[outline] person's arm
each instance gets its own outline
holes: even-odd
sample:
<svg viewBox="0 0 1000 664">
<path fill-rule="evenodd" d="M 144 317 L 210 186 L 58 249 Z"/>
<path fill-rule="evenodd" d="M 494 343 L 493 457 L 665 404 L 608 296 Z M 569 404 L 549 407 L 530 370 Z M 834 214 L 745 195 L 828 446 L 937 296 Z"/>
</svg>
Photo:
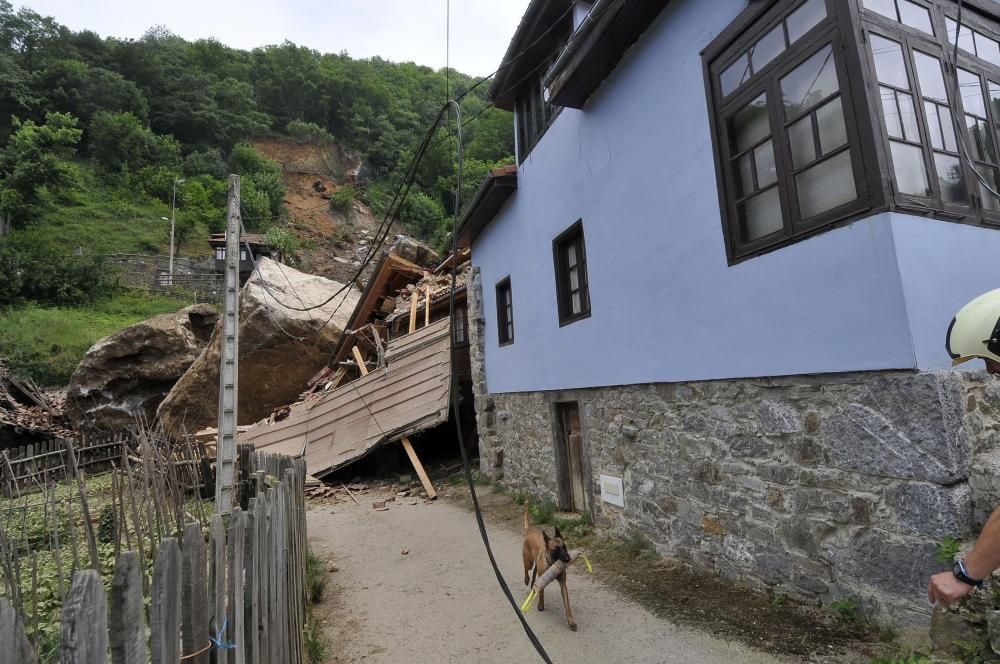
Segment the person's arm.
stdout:
<svg viewBox="0 0 1000 664">
<path fill-rule="evenodd" d="M 974 579 L 981 580 L 987 577 L 1000 566 L 1000 507 L 992 513 L 982 531 L 973 549 L 964 559 L 969 576 Z M 950 605 L 971 592 L 975 587 L 958 580 L 952 571 L 940 573 L 931 577 L 928 588 L 928 597 L 931 602 L 937 604 Z"/>
</svg>

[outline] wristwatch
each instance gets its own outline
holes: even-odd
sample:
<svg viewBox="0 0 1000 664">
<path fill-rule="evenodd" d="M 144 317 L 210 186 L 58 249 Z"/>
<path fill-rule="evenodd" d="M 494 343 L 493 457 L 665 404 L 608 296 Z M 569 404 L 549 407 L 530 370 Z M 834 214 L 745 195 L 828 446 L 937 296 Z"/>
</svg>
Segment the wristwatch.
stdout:
<svg viewBox="0 0 1000 664">
<path fill-rule="evenodd" d="M 983 585 L 983 581 L 974 579 L 969 576 L 964 560 L 960 559 L 954 562 L 952 571 L 957 580 L 968 585 L 976 587 L 980 587 Z"/>
</svg>

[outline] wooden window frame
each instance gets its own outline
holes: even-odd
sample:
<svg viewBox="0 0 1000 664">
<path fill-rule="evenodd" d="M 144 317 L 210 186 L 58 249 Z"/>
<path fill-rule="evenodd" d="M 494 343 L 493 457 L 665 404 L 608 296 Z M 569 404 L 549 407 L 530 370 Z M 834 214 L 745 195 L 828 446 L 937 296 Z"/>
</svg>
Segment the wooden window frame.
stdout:
<svg viewBox="0 0 1000 664">
<path fill-rule="evenodd" d="M 513 304 L 511 281 L 510 276 L 507 276 L 496 284 L 495 290 L 496 296 L 497 319 L 498 345 L 502 347 L 513 344 L 514 340 L 513 315 L 512 316 Z M 509 295 L 510 302 L 507 301 Z"/>
<path fill-rule="evenodd" d="M 877 95 L 879 86 L 870 47 L 870 37 L 874 34 L 901 44 L 906 71 L 916 106 L 916 117 L 922 139 L 920 146 L 932 195 L 925 197 L 899 192 L 889 152 L 889 136 L 880 106 L 873 105 L 872 113 L 880 147 L 884 155 L 885 170 L 883 176 L 889 188 L 890 199 L 889 208 L 913 214 L 931 216 L 950 221 L 989 227 L 1000 227 L 1000 210 L 990 210 L 983 205 L 982 193 L 971 167 L 964 157 L 959 156 L 968 204 L 947 203 L 943 200 L 933 164 L 933 154 L 945 152 L 932 147 L 928 133 L 929 126 L 914 60 L 915 50 L 941 60 L 949 111 L 959 118 L 962 127 L 967 112 L 962 101 L 955 98 L 954 91 L 957 68 L 965 69 L 978 77 L 985 93 L 986 117 L 994 143 L 994 169 L 1000 166 L 1000 115 L 988 100 L 988 82 L 1000 83 L 1000 65 L 991 63 L 960 47 L 957 62 L 952 62 L 953 44 L 948 40 L 946 19 L 957 20 L 957 4 L 952 0 L 911 0 L 930 9 L 934 37 L 863 7 L 863 0 L 856 0 L 858 9 L 860 37 L 859 50 L 865 62 L 869 95 Z M 977 14 L 971 3 L 966 1 L 962 24 L 1000 42 L 1000 22 Z M 981 161 L 970 155 L 973 161 Z"/>
<path fill-rule="evenodd" d="M 852 48 L 852 13 L 847 5 L 854 0 L 825 0 L 826 16 L 728 95 L 723 95 L 719 75 L 808 0 L 780 0 L 776 2 L 752 4 L 703 53 L 706 93 L 708 97 L 720 206 L 727 257 L 730 265 L 779 249 L 835 227 L 844 225 L 869 214 L 884 203 L 879 180 L 878 156 L 867 111 L 867 89 L 863 82 L 858 48 Z M 730 144 L 728 122 L 736 113 L 762 94 L 767 94 L 767 108 L 776 169 L 782 227 L 766 236 L 747 241 L 741 240 L 737 175 L 729 165 L 738 153 Z M 793 168 L 788 130 L 790 126 L 837 97 L 833 95 L 788 119 L 781 101 L 781 79 L 828 45 L 832 48 L 848 144 L 797 168 Z M 850 150 L 856 199 L 806 219 L 801 216 L 795 182 L 796 175 L 844 152 Z"/>
<path fill-rule="evenodd" d="M 553 260 L 555 271 L 556 295 L 560 327 L 591 317 L 591 303 L 589 291 L 589 280 L 586 255 L 586 246 L 582 219 L 577 221 L 553 240 Z M 565 247 L 572 242 L 576 243 L 576 267 L 578 271 L 579 287 L 575 290 L 580 293 L 581 311 L 577 313 L 572 313 L 572 291 L 569 281 L 570 267 L 565 258 Z"/>
<path fill-rule="evenodd" d="M 539 142 L 560 112 L 562 107 L 552 105 L 544 99 L 544 91 L 539 74 L 527 81 L 516 96 L 515 105 L 515 120 L 517 136 L 517 161 L 520 165 Z M 545 71 L 548 67 L 543 67 L 540 71 Z"/>
<path fill-rule="evenodd" d="M 1000 210 L 990 210 L 984 203 L 983 194 L 966 158 L 960 158 L 968 204 L 944 203 L 933 162 L 935 152 L 948 153 L 931 147 L 923 96 L 914 66 L 914 49 L 941 59 L 950 109 L 964 126 L 965 107 L 954 99 L 954 81 L 959 67 L 978 75 L 986 95 L 987 119 L 993 131 L 995 167 L 1000 168 L 1000 107 L 994 107 L 988 95 L 990 81 L 1000 86 L 1000 62 L 992 62 L 960 46 L 957 62 L 952 62 L 953 45 L 948 39 L 946 19 L 957 20 L 957 0 L 910 0 L 929 10 L 934 36 L 865 8 L 863 0 L 824 0 L 828 17 L 723 99 L 718 75 L 806 0 L 771 0 L 750 4 L 702 53 L 722 222 L 728 262 L 733 265 L 883 211 L 895 211 L 947 221 L 992 228 L 1000 228 Z M 729 162 L 726 120 L 737 106 L 767 91 L 770 101 L 780 91 L 774 82 L 790 70 L 788 62 L 801 62 L 818 48 L 824 38 L 837 45 L 837 64 L 851 151 L 858 150 L 853 159 L 857 192 L 868 204 L 822 215 L 804 225 L 790 215 L 794 197 L 789 195 L 787 135 L 780 139 L 786 144 L 779 149 L 776 128 L 782 125 L 775 116 L 770 119 L 776 163 L 785 159 L 785 167 L 778 166 L 779 184 L 787 189 L 782 195 L 783 233 L 740 244 L 735 204 L 736 183 Z M 871 33 L 901 43 L 920 136 L 920 148 L 932 196 L 927 197 L 900 193 L 896 181 L 888 131 L 883 115 L 878 82 L 870 47 Z M 1000 12 L 981 0 L 966 0 L 962 24 L 1000 43 Z M 783 114 L 779 104 L 770 104 L 769 113 Z M 987 164 L 973 155 L 973 162 Z M 976 151 L 966 138 L 971 153 Z"/>
</svg>

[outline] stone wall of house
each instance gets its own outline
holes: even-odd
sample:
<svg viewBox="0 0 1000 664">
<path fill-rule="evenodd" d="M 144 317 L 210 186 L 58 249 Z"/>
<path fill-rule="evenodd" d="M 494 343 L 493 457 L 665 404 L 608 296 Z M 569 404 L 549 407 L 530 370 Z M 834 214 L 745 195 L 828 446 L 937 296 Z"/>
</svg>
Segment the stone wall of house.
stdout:
<svg viewBox="0 0 1000 664">
<path fill-rule="evenodd" d="M 931 615 L 925 599 L 927 576 L 943 567 L 936 559 L 937 544 L 946 535 L 969 540 L 1000 499 L 1000 446 L 994 444 L 1000 417 L 1000 383 L 991 382 L 983 372 L 884 372 L 631 386 L 548 393 L 485 394 L 485 382 L 477 378 L 476 405 L 480 415 L 482 471 L 502 478 L 503 484 L 541 499 L 557 500 L 557 476 L 554 449 L 555 402 L 577 401 L 581 411 L 585 451 L 592 474 L 594 517 L 622 533 L 638 530 L 663 553 L 727 575 L 757 582 L 783 592 L 829 602 L 850 596 L 899 623 L 923 623 Z M 600 501 L 599 473 L 624 479 L 625 506 L 622 510 Z"/>
<path fill-rule="evenodd" d="M 487 391 L 485 367 L 485 320 L 483 308 L 482 284 L 479 268 L 473 266 L 467 288 L 467 313 L 469 329 L 471 374 L 477 427 L 481 471 L 494 478 L 499 479 L 503 478 L 503 449 L 498 443 L 498 435 L 496 426 L 493 400 Z"/>
</svg>

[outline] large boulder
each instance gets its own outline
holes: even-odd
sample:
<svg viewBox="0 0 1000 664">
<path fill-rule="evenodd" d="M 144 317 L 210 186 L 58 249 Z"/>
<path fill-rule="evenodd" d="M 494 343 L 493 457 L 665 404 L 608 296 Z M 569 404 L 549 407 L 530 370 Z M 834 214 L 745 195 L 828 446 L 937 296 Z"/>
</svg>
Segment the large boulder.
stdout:
<svg viewBox="0 0 1000 664">
<path fill-rule="evenodd" d="M 238 424 L 249 424 L 269 415 L 277 407 L 297 400 L 310 378 L 327 363 L 359 299 L 359 291 L 351 287 L 316 309 L 305 312 L 287 308 L 284 304 L 305 308 L 319 305 L 344 288 L 342 284 L 325 278 L 303 273 L 269 259 L 258 259 L 258 269 L 241 291 L 239 317 Z M 192 432 L 217 423 L 221 320 L 209 343 L 160 406 L 158 413 L 161 423 L 169 434 L 176 436 L 185 431 Z"/>
<path fill-rule="evenodd" d="M 160 404 L 178 379 L 185 373 L 209 341 L 218 317 L 215 307 L 204 303 L 187 307 L 175 313 L 163 314 L 123 329 L 99 341 L 90 348 L 71 378 L 67 398 L 67 414 L 75 429 L 86 431 L 109 430 L 132 424 L 138 416 L 153 420 Z"/>
</svg>

